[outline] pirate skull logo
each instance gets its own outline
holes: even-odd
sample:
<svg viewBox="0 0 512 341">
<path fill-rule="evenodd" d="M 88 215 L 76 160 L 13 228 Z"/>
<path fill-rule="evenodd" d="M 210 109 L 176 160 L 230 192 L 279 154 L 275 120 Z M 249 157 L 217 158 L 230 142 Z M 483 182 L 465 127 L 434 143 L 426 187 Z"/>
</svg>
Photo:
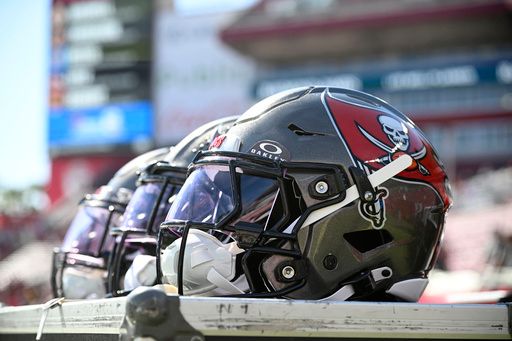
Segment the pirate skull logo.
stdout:
<svg viewBox="0 0 512 341">
<path fill-rule="evenodd" d="M 393 143 L 394 147 L 392 147 L 381 141 L 375 137 L 358 124 L 357 126 L 362 134 L 371 142 L 375 145 L 388 153 L 388 154 L 376 159 L 379 163 L 386 164 L 390 163 L 395 158 L 405 152 L 411 156 L 414 160 L 412 165 L 406 170 L 413 170 L 418 169 L 421 174 L 425 176 L 431 174 L 419 161 L 426 156 L 427 151 L 424 145 L 418 150 L 414 152 L 408 151 L 410 144 L 410 138 L 408 134 L 408 128 L 401 122 L 394 118 L 382 114 L 378 119 L 383 131 L 387 136 L 389 140 Z"/>
<path fill-rule="evenodd" d="M 389 140 L 400 150 L 404 152 L 408 150 L 409 146 L 409 141 L 408 128 L 401 122 L 389 116 L 382 115 L 377 118 L 384 132 L 388 137 Z"/>
</svg>

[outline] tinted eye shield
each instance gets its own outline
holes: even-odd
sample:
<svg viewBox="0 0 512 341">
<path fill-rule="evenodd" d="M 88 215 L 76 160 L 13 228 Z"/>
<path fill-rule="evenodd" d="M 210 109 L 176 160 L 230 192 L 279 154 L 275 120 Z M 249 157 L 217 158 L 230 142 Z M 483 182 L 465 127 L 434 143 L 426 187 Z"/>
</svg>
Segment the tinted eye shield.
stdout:
<svg viewBox="0 0 512 341">
<path fill-rule="evenodd" d="M 82 199 L 79 205 L 79 209 L 68 231 L 63 245 L 61 249 L 56 249 L 53 253 L 79 253 L 94 257 L 101 257 L 104 252 L 105 244 L 109 231 L 110 227 L 113 222 L 114 216 L 120 216 L 126 208 L 126 204 L 103 198 L 97 198 L 93 195 L 88 195 Z M 99 243 L 92 243 L 91 238 L 99 239 Z M 96 233 L 94 237 L 89 236 L 90 231 Z M 75 241 L 77 244 L 70 243 Z"/>
<path fill-rule="evenodd" d="M 114 216 L 118 217 L 123 214 L 126 204 L 100 195 L 92 194 L 87 194 L 80 202 L 80 211 L 78 212 L 72 225 L 76 229 L 80 229 L 75 231 L 69 230 L 68 234 L 76 234 L 76 238 L 79 243 L 76 247 L 69 245 L 54 249 L 53 253 L 51 283 L 53 293 L 55 297 L 62 296 L 63 292 L 62 285 L 62 277 L 64 268 L 70 266 L 84 266 L 88 268 L 92 268 L 106 270 L 105 261 L 106 252 L 110 252 L 110 247 L 111 243 L 107 243 L 108 235 Z M 98 242 L 94 243 L 90 240 L 82 238 L 88 236 L 96 224 L 101 224 L 102 229 L 93 229 L 100 234 L 95 237 Z M 102 216 L 101 212 L 107 212 Z M 92 214 L 90 218 L 87 215 Z"/>
<path fill-rule="evenodd" d="M 219 229 L 231 232 L 236 232 L 236 227 L 227 224 L 241 212 L 241 203 L 240 180 L 241 176 L 246 175 L 276 180 L 283 203 L 283 211 L 282 218 L 266 230 L 278 231 L 289 217 L 289 198 L 297 195 L 284 183 L 296 183 L 303 198 L 306 193 L 328 205 L 343 200 L 345 195 L 345 190 L 349 185 L 348 178 L 345 171 L 339 166 L 330 164 L 303 162 L 290 162 L 279 160 L 268 160 L 254 155 L 220 151 L 206 151 L 198 154 L 189 168 L 187 177 L 200 167 L 215 165 L 228 167 L 231 187 L 229 190 L 233 205 L 231 212 L 218 221 L 211 223 L 206 223 L 199 221 L 192 221 L 193 227 L 204 230 Z M 168 216 L 165 222 L 161 224 L 161 228 L 169 228 L 186 225 L 184 219 L 176 219 Z M 313 187 L 320 181 L 324 181 L 329 189 L 323 193 L 316 192 Z M 304 180 L 295 181 L 302 178 L 308 179 L 306 185 Z"/>
</svg>

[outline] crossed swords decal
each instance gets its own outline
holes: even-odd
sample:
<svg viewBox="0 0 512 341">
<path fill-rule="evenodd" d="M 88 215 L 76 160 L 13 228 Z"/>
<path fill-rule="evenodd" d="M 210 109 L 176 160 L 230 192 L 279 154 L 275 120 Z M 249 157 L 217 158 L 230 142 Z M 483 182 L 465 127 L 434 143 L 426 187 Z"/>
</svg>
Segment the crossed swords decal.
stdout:
<svg viewBox="0 0 512 341">
<path fill-rule="evenodd" d="M 377 162 L 384 164 L 388 164 L 393 160 L 391 156 L 397 152 L 398 146 L 392 148 L 383 142 L 379 140 L 373 136 L 358 124 L 357 125 L 358 128 L 365 137 L 372 143 L 389 154 L 376 159 Z M 424 145 L 420 150 L 414 153 L 409 154 L 413 159 L 415 161 L 414 164 L 417 165 L 419 171 L 422 175 L 427 176 L 431 174 L 419 161 L 425 157 L 427 152 L 426 148 Z"/>
</svg>

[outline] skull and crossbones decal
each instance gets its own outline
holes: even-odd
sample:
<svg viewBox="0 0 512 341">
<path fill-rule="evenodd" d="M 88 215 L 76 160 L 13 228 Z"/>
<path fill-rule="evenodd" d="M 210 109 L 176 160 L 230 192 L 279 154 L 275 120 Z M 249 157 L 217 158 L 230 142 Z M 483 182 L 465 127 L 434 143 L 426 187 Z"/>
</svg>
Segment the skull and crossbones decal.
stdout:
<svg viewBox="0 0 512 341">
<path fill-rule="evenodd" d="M 407 126 L 402 122 L 390 116 L 384 115 L 379 115 L 378 120 L 381 126 L 382 130 L 387 136 L 389 140 L 395 147 L 391 147 L 386 143 L 381 141 L 372 135 L 361 126 L 357 125 L 361 133 L 372 143 L 387 153 L 388 154 L 374 160 L 382 164 L 387 164 L 398 157 L 405 153 L 409 154 L 413 158 L 414 162 L 407 170 L 410 171 L 418 169 L 421 174 L 425 176 L 430 175 L 430 173 L 420 162 L 426 155 L 427 151 L 424 145 L 420 150 L 413 152 L 408 152 L 410 145 L 410 140 Z"/>
<path fill-rule="evenodd" d="M 388 137 L 389 140 L 400 150 L 405 152 L 409 147 L 409 143 L 408 128 L 401 122 L 389 116 L 381 115 L 378 119 L 384 132 Z"/>
</svg>

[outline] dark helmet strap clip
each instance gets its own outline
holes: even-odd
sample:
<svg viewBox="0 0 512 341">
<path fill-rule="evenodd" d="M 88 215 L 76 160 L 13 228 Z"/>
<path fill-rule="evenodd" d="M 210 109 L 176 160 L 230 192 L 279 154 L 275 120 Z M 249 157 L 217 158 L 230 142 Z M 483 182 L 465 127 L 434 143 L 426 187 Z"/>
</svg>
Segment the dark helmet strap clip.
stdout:
<svg viewBox="0 0 512 341">
<path fill-rule="evenodd" d="M 352 177 L 358 190 L 359 196 L 362 202 L 367 203 L 374 202 L 377 196 L 376 193 L 375 188 L 372 187 L 371 183 L 368 178 L 364 171 L 357 167 L 351 166 L 349 170 Z"/>
<path fill-rule="evenodd" d="M 376 283 L 373 279 L 370 271 L 367 272 L 363 272 L 359 274 L 354 278 L 342 284 L 344 285 L 342 286 L 351 285 L 354 291 L 353 297 L 360 297 L 365 295 L 366 293 L 374 291 L 376 287 Z"/>
</svg>

